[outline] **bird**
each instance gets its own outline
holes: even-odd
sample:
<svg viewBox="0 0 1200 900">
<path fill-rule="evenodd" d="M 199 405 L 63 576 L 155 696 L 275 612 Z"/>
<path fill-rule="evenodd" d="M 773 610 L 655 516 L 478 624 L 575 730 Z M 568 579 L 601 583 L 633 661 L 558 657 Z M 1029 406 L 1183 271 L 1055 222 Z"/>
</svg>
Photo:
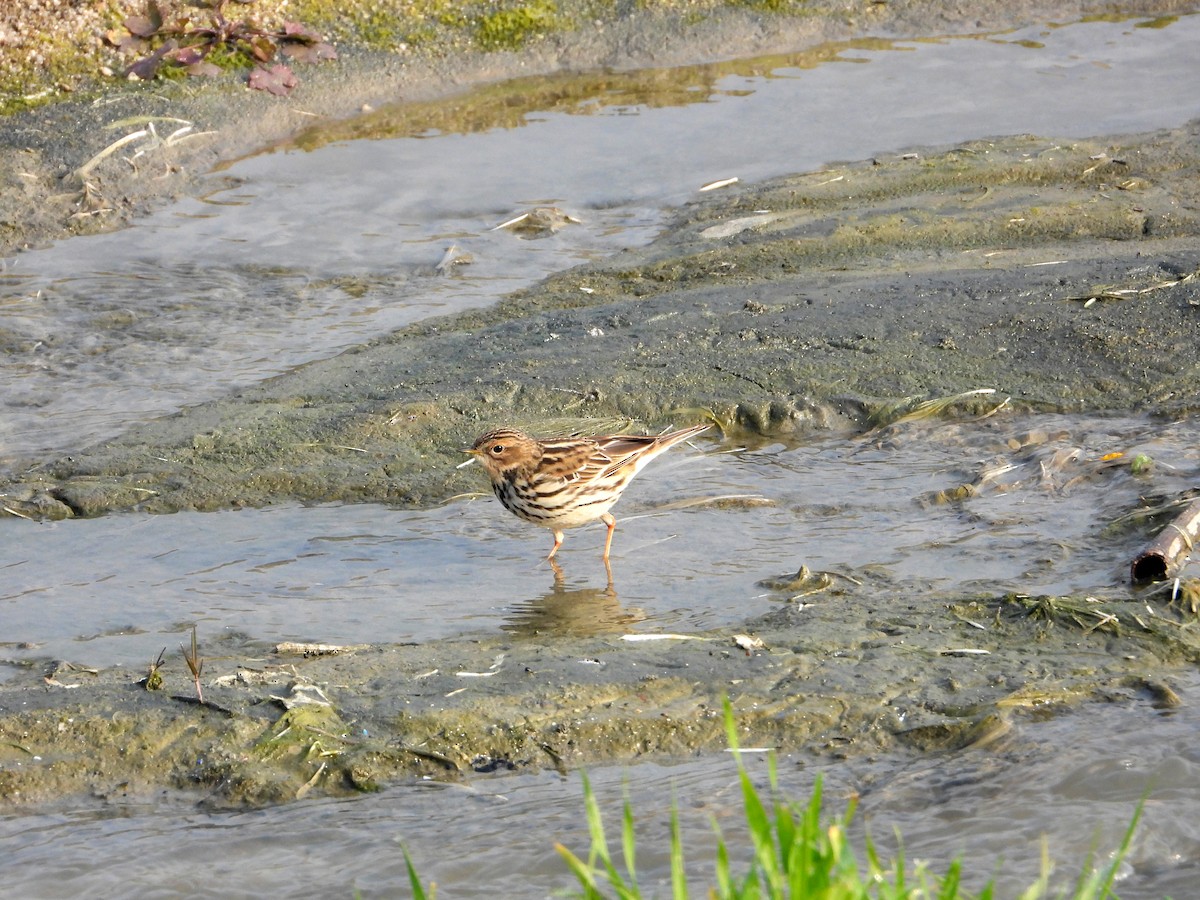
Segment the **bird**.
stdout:
<svg viewBox="0 0 1200 900">
<path fill-rule="evenodd" d="M 552 530 L 555 543 L 546 559 L 552 562 L 563 541 L 563 531 L 600 519 L 608 528 L 602 559 L 608 561 L 616 521 L 609 511 L 638 472 L 653 459 L 671 447 L 709 429 L 709 423 L 658 435 L 609 435 L 590 437 L 573 436 L 538 439 L 511 428 L 498 428 L 482 434 L 467 452 L 485 468 L 496 496 L 506 509 L 525 521 Z"/>
</svg>

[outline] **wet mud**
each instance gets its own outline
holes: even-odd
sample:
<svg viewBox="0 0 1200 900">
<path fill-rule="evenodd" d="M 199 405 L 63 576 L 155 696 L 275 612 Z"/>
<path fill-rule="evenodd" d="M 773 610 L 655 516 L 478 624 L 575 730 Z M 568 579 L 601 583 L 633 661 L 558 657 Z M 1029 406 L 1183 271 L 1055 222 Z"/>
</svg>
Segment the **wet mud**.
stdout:
<svg viewBox="0 0 1200 900">
<path fill-rule="evenodd" d="M 771 747 L 821 760 L 885 751 L 943 752 L 1002 741 L 1015 716 L 1045 715 L 1090 702 L 1139 702 L 1159 708 L 1177 705 L 1172 675 L 1195 663 L 1200 649 L 1191 633 L 1172 622 L 1132 629 L 1102 624 L 1066 599 L 1002 597 L 969 599 L 950 606 L 875 588 L 843 590 L 817 604 L 790 603 L 744 626 L 765 645 L 743 650 L 731 629 L 633 644 L 617 634 L 518 638 L 497 636 L 296 656 L 226 641 L 205 647 L 204 705 L 195 702 L 191 676 L 177 655 L 160 667 L 161 689 L 148 691 L 138 673 L 59 671 L 42 690 L 7 683 L 0 694 L 0 795 L 18 807 L 73 796 L 113 798 L 171 790 L 192 793 L 214 808 L 281 802 L 319 793 L 359 793 L 417 777 L 457 780 L 500 771 L 685 757 L 725 747 L 722 701 L 731 698 L 744 747 Z M 1106 604 L 1124 622 L 1142 602 Z"/>
<path fill-rule="evenodd" d="M 687 206 L 661 237 L 650 245 L 559 274 L 488 309 L 428 320 L 223 399 L 148 423 L 98 447 L 17 470 L 2 489 L 9 512 L 48 517 L 88 516 L 119 510 L 166 512 L 267 504 L 285 498 L 313 501 L 376 501 L 425 506 L 480 488 L 477 472 L 455 468 L 476 435 L 500 422 L 542 431 L 561 420 L 641 423 L 652 428 L 712 420 L 731 438 L 798 438 L 821 429 L 861 430 L 876 424 L 875 414 L 904 397 L 925 399 L 990 388 L 1024 410 L 1186 416 L 1195 411 L 1193 384 L 1200 367 L 1199 124 L 1178 130 L 1099 142 L 1017 137 L 837 166 L 727 193 Z M 982 412 L 996 401 L 983 394 L 962 407 Z"/>
<path fill-rule="evenodd" d="M 904 401 L 995 389 L 951 406 L 948 416 L 990 413 L 1004 397 L 1017 410 L 1193 417 L 1200 360 L 1200 124 L 1172 131 L 1071 142 L 1032 136 L 985 141 L 839 165 L 750 187 L 729 186 L 679 210 L 670 228 L 653 244 L 562 273 L 486 309 L 427 321 L 212 403 L 190 408 L 64 458 L 22 461 L 0 481 L 3 513 L 32 519 L 216 509 L 294 499 L 428 506 L 482 488 L 478 471 L 456 469 L 461 449 L 492 424 L 633 420 L 648 428 L 714 420 L 728 440 L 800 440 L 817 431 L 866 432 Z M 232 637 L 202 645 L 204 704 L 192 702 L 192 678 L 177 655 L 162 668 L 163 689 L 150 691 L 128 670 L 27 672 L 0 685 L 0 795 L 8 805 L 171 789 L 198 793 L 213 805 L 263 804 L 320 792 L 367 791 L 410 777 L 460 778 L 504 769 L 685 756 L 724 747 L 720 698 L 730 696 L 747 744 L 841 756 L 907 746 L 922 752 L 952 750 L 1002 738 L 1007 721 L 1075 704 L 1135 698 L 1152 705 L 1173 704 L 1172 672 L 1196 665 L 1198 646 L 1178 607 L 1148 614 L 1140 597 L 1094 604 L 1078 598 L 983 596 L 934 603 L 898 584 L 836 582 L 811 606 L 781 589 L 777 611 L 734 628 L 644 643 L 556 628 L 552 610 L 537 633 L 484 635 L 426 645 L 381 646 L 296 657 Z M 758 637 L 762 648 L 738 646 L 738 632 Z"/>
</svg>

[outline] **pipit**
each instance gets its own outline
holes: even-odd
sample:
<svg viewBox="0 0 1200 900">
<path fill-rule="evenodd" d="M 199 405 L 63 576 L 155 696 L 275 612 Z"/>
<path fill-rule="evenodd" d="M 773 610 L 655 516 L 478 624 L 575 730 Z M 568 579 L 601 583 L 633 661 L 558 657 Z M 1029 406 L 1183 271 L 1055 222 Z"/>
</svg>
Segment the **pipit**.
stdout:
<svg viewBox="0 0 1200 900">
<path fill-rule="evenodd" d="M 638 472 L 650 461 L 674 445 L 700 434 L 711 426 L 704 424 L 656 436 L 620 435 L 536 439 L 514 429 L 502 428 L 484 433 L 467 452 L 479 461 L 489 476 L 494 493 L 507 510 L 528 522 L 552 530 L 555 542 L 547 559 L 552 560 L 563 542 L 563 531 L 600 519 L 608 528 L 603 557 L 607 562 L 616 521 L 608 512 Z"/>
</svg>

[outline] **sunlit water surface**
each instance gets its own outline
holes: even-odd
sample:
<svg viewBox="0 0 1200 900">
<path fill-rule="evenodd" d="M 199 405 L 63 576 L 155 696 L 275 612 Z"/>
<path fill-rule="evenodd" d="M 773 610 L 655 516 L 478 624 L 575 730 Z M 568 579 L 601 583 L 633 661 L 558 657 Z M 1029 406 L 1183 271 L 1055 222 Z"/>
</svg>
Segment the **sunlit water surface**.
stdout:
<svg viewBox="0 0 1200 900">
<path fill-rule="evenodd" d="M 718 177 L 762 178 L 916 146 L 1021 131 L 1072 137 L 1179 125 L 1198 114 L 1200 16 L 1159 26 L 1097 22 L 980 38 L 903 42 L 844 49 L 837 61 L 810 68 L 783 57 L 764 74 L 727 74 L 701 103 L 662 107 L 633 103 L 527 116 L 522 128 L 344 143 L 247 159 L 223 174 L 240 182 L 111 235 L 71 240 L 9 262 L 0 280 L 0 324 L 19 348 L 0 361 L 0 463 L 39 451 L 67 452 L 141 421 L 277 373 L 432 313 L 485 304 L 548 273 L 654 236 L 664 209 Z M 1157 461 L 1155 488 L 1168 494 L 1192 485 L 1199 442 L 1194 425 L 1069 418 L 1011 423 L 1002 415 L 983 423 L 914 426 L 887 440 L 833 436 L 802 446 L 736 449 L 701 440 L 658 461 L 623 500 L 614 554 L 614 589 L 628 629 L 686 631 L 743 621 L 783 601 L 757 582 L 807 566 L 853 576 L 865 572 L 932 598 L 969 589 L 1104 593 L 1122 590 L 1137 537 L 1101 537 L 1097 523 L 1134 505 L 1140 487 L 1128 477 L 1087 469 L 1106 452 L 1146 452 Z M 573 627 L 570 616 L 604 584 L 600 528 L 572 532 L 561 555 L 567 582 L 557 586 L 541 559 L 548 541 L 483 498 L 416 513 L 363 504 L 39 523 L 0 519 L 0 681 L 53 660 L 138 668 L 191 630 L 255 641 L 382 642 Z M 568 883 L 552 842 L 584 848 L 578 778 L 538 773 L 455 786 L 409 785 L 351 801 L 312 801 L 254 813 L 206 813 L 175 797 L 0 818 L 0 875 L 14 896 L 259 896 L 269 893 L 397 895 L 406 889 L 401 840 L 447 896 L 541 897 Z M 1070 876 L 1097 836 L 1110 848 L 1148 786 L 1151 797 L 1121 896 L 1187 896 L 1196 849 L 1195 731 L 1189 712 L 1117 706 L 1020 726 L 1004 748 L 930 759 L 887 758 L 826 769 L 831 798 L 859 788 L 874 837 L 886 845 L 894 824 L 902 827 L 911 857 L 1003 859 L 1011 893 L 1034 877 L 1041 833 Z M 708 816 L 730 829 L 738 814 L 731 761 L 719 759 L 592 773 L 603 800 L 614 810 L 626 778 L 638 800 L 646 877 L 662 879 L 668 804 L 678 797 L 697 861 L 709 850 Z M 553 202 L 584 221 L 541 241 L 490 230 L 518 209 Z M 1002 465 L 1016 465 L 967 507 L 929 504 L 930 495 Z M 815 768 L 785 757 L 780 780 L 798 794 L 808 790 Z M 476 259 L 445 277 L 432 269 L 452 242 Z M 1033 426 L 1055 435 L 1043 447 L 1011 452 L 1008 442 Z M 770 501 L 742 506 L 669 504 L 733 494 Z"/>
</svg>

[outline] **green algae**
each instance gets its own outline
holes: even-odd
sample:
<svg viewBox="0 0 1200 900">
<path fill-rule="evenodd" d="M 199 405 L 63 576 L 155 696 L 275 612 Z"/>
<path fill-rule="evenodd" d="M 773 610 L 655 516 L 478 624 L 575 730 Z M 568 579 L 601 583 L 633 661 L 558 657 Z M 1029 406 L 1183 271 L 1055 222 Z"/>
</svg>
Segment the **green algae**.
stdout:
<svg viewBox="0 0 1200 900">
<path fill-rule="evenodd" d="M 544 35 L 558 27 L 558 6 L 551 0 L 535 0 L 535 2 L 523 3 L 510 7 L 492 8 L 478 17 L 475 33 L 476 39 L 483 50 L 516 50 L 533 38 Z"/>
</svg>

